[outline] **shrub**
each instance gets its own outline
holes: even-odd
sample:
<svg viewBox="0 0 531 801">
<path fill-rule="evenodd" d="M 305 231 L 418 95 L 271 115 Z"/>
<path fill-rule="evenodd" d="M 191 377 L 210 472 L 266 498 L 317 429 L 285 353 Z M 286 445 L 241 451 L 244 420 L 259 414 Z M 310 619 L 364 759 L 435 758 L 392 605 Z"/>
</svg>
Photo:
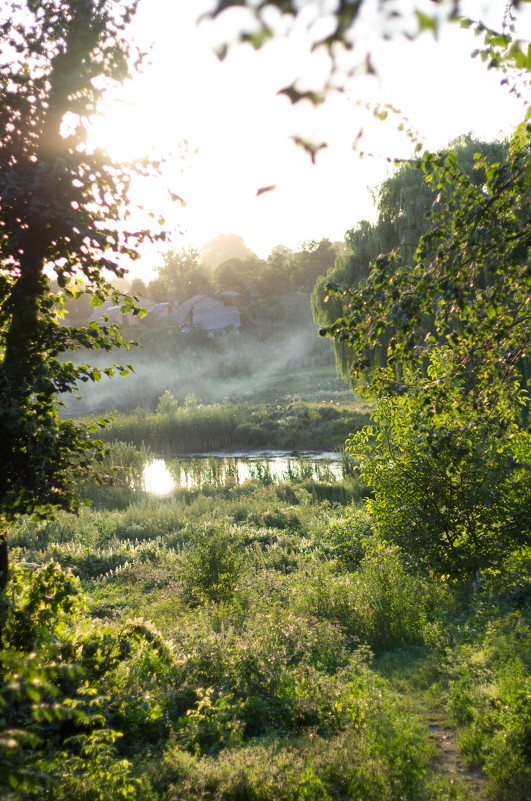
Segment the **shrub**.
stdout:
<svg viewBox="0 0 531 801">
<path fill-rule="evenodd" d="M 443 675 L 449 683 L 448 711 L 455 722 L 461 727 L 460 746 L 469 764 L 482 768 L 486 774 L 493 799 L 524 801 L 531 776 L 531 685 L 529 673 L 530 661 L 529 645 L 531 629 L 521 612 L 513 611 L 492 619 L 493 604 L 491 599 L 489 619 L 482 620 L 475 608 L 462 627 L 461 636 L 467 639 L 446 652 Z"/>
<path fill-rule="evenodd" d="M 170 390 L 165 390 L 159 398 L 157 406 L 157 412 L 162 415 L 166 414 L 170 414 L 178 409 L 180 405 L 179 401 L 178 401 Z"/>
<path fill-rule="evenodd" d="M 337 621 L 346 633 L 358 641 L 369 645 L 376 653 L 422 642 L 424 636 L 427 614 L 428 594 L 422 580 L 407 571 L 400 548 L 372 539 L 365 543 L 366 552 L 356 573 L 335 573 L 330 567 L 323 564 L 310 569 L 304 583 L 298 585 L 295 601 L 316 617 Z"/>
<path fill-rule="evenodd" d="M 399 548 L 373 539 L 367 546 L 367 551 L 356 575 L 356 606 L 359 623 L 359 635 L 362 641 L 366 642 L 376 651 L 390 650 L 422 641 L 426 622 L 426 592 L 422 581 L 406 569 L 403 556 Z"/>
<path fill-rule="evenodd" d="M 203 604 L 209 601 L 216 602 L 229 600 L 232 596 L 243 566 L 243 556 L 238 538 L 233 529 L 229 527 L 219 527 L 199 533 L 182 560 L 182 573 L 185 594 L 190 602 Z"/>
<path fill-rule="evenodd" d="M 78 583 L 69 571 L 65 571 L 59 564 L 52 562 L 46 565 L 36 565 L 30 566 L 20 563 L 14 563 L 10 570 L 10 591 L 5 602 L 5 608 L 1 609 L 2 617 L 2 634 L 3 646 L 25 652 L 29 652 L 43 645 L 67 617 L 71 615 L 82 606 Z"/>
<path fill-rule="evenodd" d="M 374 491 L 374 498 L 368 502 L 377 530 L 383 538 L 396 542 L 416 558 L 423 560 L 430 568 L 457 578 L 474 575 L 478 570 L 497 566 L 514 549 L 529 543 L 531 535 L 531 473 L 528 468 L 531 458 L 531 438 L 526 431 L 517 431 L 503 441 L 493 436 L 490 421 L 471 430 L 466 412 L 460 400 L 460 386 L 456 385 L 453 395 L 445 399 L 449 414 L 438 413 L 436 424 L 428 426 L 423 421 L 422 394 L 419 389 L 425 379 L 420 373 L 407 373 L 403 393 L 379 398 L 372 414 L 377 427 L 367 427 L 347 440 L 348 450 L 360 461 L 361 474 Z M 445 370 L 445 353 L 440 353 L 427 370 L 434 386 Z M 506 422 L 510 426 L 515 413 Z"/>
<path fill-rule="evenodd" d="M 284 738 L 273 743 L 270 738 L 259 738 L 235 749 L 225 749 L 214 757 L 185 754 L 171 742 L 166 750 L 160 774 L 153 778 L 159 788 L 173 801 L 200 799 L 208 796 L 226 801 L 290 801 L 358 798 L 367 801 L 399 801 L 425 798 L 423 784 L 427 764 L 433 755 L 418 723 L 398 709 L 394 699 L 388 695 L 386 685 L 377 679 L 372 672 L 356 665 L 357 677 L 338 685 L 337 714 L 343 717 L 343 726 L 336 735 L 322 737 L 314 731 L 311 736 Z"/>
<path fill-rule="evenodd" d="M 357 569 L 365 555 L 367 539 L 372 535 L 372 524 L 370 516 L 365 509 L 351 507 L 342 511 L 331 518 L 322 536 L 322 541 L 328 548 L 330 555 L 336 559 L 340 567 L 347 570 Z"/>
</svg>

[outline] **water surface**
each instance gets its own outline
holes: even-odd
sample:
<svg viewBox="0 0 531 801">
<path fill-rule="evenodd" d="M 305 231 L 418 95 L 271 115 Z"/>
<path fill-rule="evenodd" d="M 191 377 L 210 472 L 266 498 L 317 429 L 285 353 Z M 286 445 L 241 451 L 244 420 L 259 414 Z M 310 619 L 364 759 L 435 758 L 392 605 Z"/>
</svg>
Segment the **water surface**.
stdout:
<svg viewBox="0 0 531 801">
<path fill-rule="evenodd" d="M 203 486 L 223 486 L 230 483 L 240 484 L 250 479 L 255 479 L 265 484 L 293 480 L 313 480 L 331 482 L 341 480 L 345 474 L 345 454 L 330 452 L 312 452 L 296 453 L 285 451 L 263 450 L 252 452 L 218 452 L 206 454 L 199 454 L 171 459 L 156 458 L 144 466 L 143 477 L 145 491 L 153 494 L 164 495 L 171 493 L 175 488 L 195 488 Z"/>
</svg>

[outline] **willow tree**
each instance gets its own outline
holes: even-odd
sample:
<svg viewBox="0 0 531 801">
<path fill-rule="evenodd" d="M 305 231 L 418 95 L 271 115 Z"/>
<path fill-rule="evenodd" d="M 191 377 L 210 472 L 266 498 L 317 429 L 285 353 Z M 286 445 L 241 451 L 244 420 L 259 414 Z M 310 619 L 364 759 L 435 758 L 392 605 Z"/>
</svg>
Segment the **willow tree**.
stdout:
<svg viewBox="0 0 531 801">
<path fill-rule="evenodd" d="M 422 159 L 414 160 L 400 164 L 395 173 L 381 183 L 375 193 L 377 201 L 378 217 L 375 223 L 364 220 L 345 233 L 345 249 L 337 258 L 333 266 L 326 274 L 319 277 L 312 291 L 312 308 L 314 319 L 318 325 L 326 328 L 348 313 L 349 296 L 342 289 L 359 286 L 362 281 L 367 279 L 374 260 L 381 254 L 393 252 L 395 258 L 404 263 L 411 263 L 422 236 L 427 232 L 433 204 L 437 195 L 437 188 L 425 178 L 422 168 Z M 477 141 L 468 135 L 454 141 L 445 151 L 454 153 L 460 168 L 474 186 L 481 187 L 486 179 L 485 170 L 475 158 L 475 154 L 481 154 L 488 163 L 503 162 L 506 156 L 507 143 L 497 142 L 488 143 Z M 350 335 L 336 336 L 334 342 L 337 367 L 346 381 L 357 380 L 351 369 L 354 361 L 354 352 L 350 344 Z M 379 354 L 381 359 L 385 335 L 372 351 L 373 359 Z M 440 152 L 438 157 L 443 159 L 444 153 Z"/>
<path fill-rule="evenodd" d="M 108 350 L 123 343 L 118 329 L 111 326 L 77 328 L 63 324 L 62 311 L 64 299 L 87 291 L 98 305 L 113 291 L 111 280 L 122 275 L 124 259 L 137 257 L 136 247 L 150 232 L 127 230 L 127 197 L 133 168 L 145 174 L 154 169 L 147 162 L 124 166 L 113 162 L 102 149 L 88 147 L 87 128 L 105 91 L 124 80 L 142 59 L 124 35 L 137 7 L 137 0 L 13 0 L 0 10 L 1 61 L 0 94 L 0 589 L 7 581 L 7 528 L 22 512 L 45 516 L 58 508 L 76 509 L 76 479 L 85 471 L 98 446 L 87 429 L 59 417 L 57 395 L 77 390 L 79 382 L 100 380 L 101 371 L 86 364 L 75 366 L 66 354 L 81 347 Z M 128 369 L 115 364 L 104 372 L 111 374 L 117 366 L 123 373 Z M 52 290 L 52 282 L 61 289 L 57 295 Z"/>
<path fill-rule="evenodd" d="M 436 193 L 425 231 L 412 257 L 397 250 L 379 255 L 373 262 L 366 278 L 353 286 L 328 286 L 341 302 L 342 316 L 323 329 L 349 351 L 349 365 L 371 403 L 377 425 L 354 435 L 348 442 L 375 494 L 371 506 L 379 531 L 424 559 L 432 568 L 461 577 L 486 567 L 500 566 L 508 552 L 531 543 L 531 437 L 529 431 L 531 335 L 531 191 L 531 118 L 529 114 L 508 142 L 505 159 L 492 163 L 479 152 L 476 156 L 476 180 L 460 165 L 457 152 L 426 154 L 422 160 L 423 177 Z"/>
</svg>

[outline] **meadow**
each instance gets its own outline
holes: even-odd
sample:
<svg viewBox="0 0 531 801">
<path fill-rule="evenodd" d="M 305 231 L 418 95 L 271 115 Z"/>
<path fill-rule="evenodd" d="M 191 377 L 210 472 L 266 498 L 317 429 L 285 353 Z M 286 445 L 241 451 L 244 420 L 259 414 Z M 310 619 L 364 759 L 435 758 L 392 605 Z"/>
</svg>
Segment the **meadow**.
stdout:
<svg viewBox="0 0 531 801">
<path fill-rule="evenodd" d="M 15 552 L 10 607 L 4 612 L 15 677 L 0 699 L 5 736 L 0 742 L 0 764 L 12 778 L 3 788 L 4 799 L 42 798 L 58 800 L 132 798 L 144 801 L 350 799 L 373 801 L 476 799 L 525 801 L 531 773 L 529 550 L 509 556 L 500 571 L 486 570 L 460 582 L 432 573 L 403 550 L 378 536 L 365 503 L 370 493 L 353 471 L 338 480 L 311 478 L 303 469 L 277 481 L 264 471 L 240 485 L 230 476 L 154 498 L 141 490 L 140 471 L 150 453 L 122 443 L 113 447 L 105 469 L 120 465 L 113 487 L 88 483 L 79 489 L 91 504 L 76 515 L 61 513 L 52 521 L 21 520 L 9 533 Z"/>
</svg>

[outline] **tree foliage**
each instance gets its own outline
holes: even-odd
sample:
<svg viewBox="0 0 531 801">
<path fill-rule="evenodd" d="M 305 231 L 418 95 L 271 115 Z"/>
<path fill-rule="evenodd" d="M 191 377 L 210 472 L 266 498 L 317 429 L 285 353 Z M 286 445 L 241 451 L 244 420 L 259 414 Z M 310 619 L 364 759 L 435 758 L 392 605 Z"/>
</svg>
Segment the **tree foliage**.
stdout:
<svg viewBox="0 0 531 801">
<path fill-rule="evenodd" d="M 512 138 L 506 160 L 492 164 L 478 152 L 475 160 L 483 180 L 477 180 L 461 167 L 456 152 L 425 155 L 421 164 L 425 179 L 437 194 L 429 212 L 429 227 L 410 260 L 397 249 L 377 257 L 366 280 L 356 287 L 329 287 L 344 300 L 346 315 L 324 331 L 348 344 L 354 373 L 360 377 L 371 366 L 371 382 L 380 390 L 404 392 L 406 385 L 397 380 L 404 365 L 414 364 L 422 367 L 430 362 L 432 352 L 443 345 L 453 351 L 445 375 L 434 382 L 427 379 L 423 391 L 427 410 L 436 408 L 439 395 L 444 400 L 446 389 L 465 376 L 462 398 L 474 399 L 476 416 L 497 417 L 509 394 L 516 404 L 523 402 L 527 385 L 530 325 L 529 304 L 529 251 L 531 240 L 529 205 L 529 147 L 530 123 L 525 121 Z M 384 354 L 380 366 L 372 367 L 371 352 L 377 348 Z"/>
<path fill-rule="evenodd" d="M 374 491 L 374 498 L 368 502 L 374 521 L 382 537 L 396 542 L 430 568 L 457 578 L 474 574 L 479 570 L 501 564 L 508 553 L 531 540 L 531 474 L 529 468 L 531 453 L 528 433 L 513 424 L 510 438 L 495 437 L 488 421 L 470 427 L 470 408 L 462 399 L 463 379 L 449 386 L 445 403 L 440 405 L 436 423 L 425 420 L 422 393 L 427 377 L 434 382 L 443 376 L 454 354 L 445 348 L 432 352 L 427 374 L 407 369 L 403 377 L 409 389 L 402 394 L 383 393 L 374 404 L 373 423 L 347 440 L 347 450 L 356 457 L 364 478 Z"/>
<path fill-rule="evenodd" d="M 124 342 L 117 327 L 92 325 L 80 328 L 62 324 L 64 301 L 86 291 L 99 306 L 112 291 L 111 280 L 124 274 L 123 260 L 137 257 L 136 245 L 151 235 L 147 230 L 128 230 L 127 198 L 132 171 L 151 175 L 156 167 L 140 160 L 130 165 L 115 164 L 103 150 L 87 145 L 87 127 L 105 90 L 123 80 L 142 58 L 123 35 L 136 9 L 137 0 L 27 0 L 15 0 L 2 8 L 0 20 L 2 55 L 0 122 L 0 393 L 0 521 L 3 527 L 19 513 L 47 514 L 54 507 L 75 506 L 75 481 L 88 467 L 91 453 L 98 448 L 85 428 L 59 418 L 57 395 L 76 390 L 79 382 L 100 380 L 101 371 L 86 364 L 75 366 L 65 355 L 80 348 L 110 349 Z M 60 292 L 53 293 L 50 281 L 56 279 Z M 0 570 L 5 581 L 5 555 Z"/>
<path fill-rule="evenodd" d="M 201 249 L 200 253 L 202 262 L 214 270 L 224 261 L 235 258 L 244 260 L 254 256 L 253 252 L 247 247 L 242 237 L 235 234 L 220 234 L 205 244 Z"/>
<path fill-rule="evenodd" d="M 339 298 L 343 315 L 322 330 L 348 351 L 348 363 L 373 407 L 379 427 L 352 438 L 350 445 L 377 494 L 372 506 L 381 529 L 427 559 L 431 565 L 450 572 L 467 573 L 499 560 L 511 547 L 530 542 L 529 528 L 531 441 L 527 428 L 529 401 L 529 360 L 531 353 L 531 217 L 530 213 L 531 121 L 529 114 L 508 143 L 505 157 L 494 163 L 477 151 L 473 171 L 460 164 L 458 151 L 424 155 L 420 163 L 424 179 L 434 194 L 425 230 L 412 257 L 399 247 L 376 258 L 366 278 L 351 286 L 328 285 L 328 290 Z"/>
<path fill-rule="evenodd" d="M 210 270 L 202 263 L 199 251 L 191 247 L 178 250 L 172 249 L 163 255 L 163 265 L 157 269 L 157 278 L 149 284 L 149 298 L 158 301 L 165 301 L 171 298 L 176 298 L 181 302 L 201 292 L 208 291 L 210 284 Z"/>
<path fill-rule="evenodd" d="M 375 224 L 364 220 L 345 233 L 345 249 L 337 258 L 332 269 L 318 279 L 312 291 L 312 308 L 315 320 L 321 326 L 329 326 L 337 319 L 349 313 L 347 296 L 337 291 L 342 287 L 356 286 L 368 276 L 372 262 L 381 254 L 392 252 L 404 262 L 412 262 L 421 236 L 428 230 L 429 216 L 437 191 L 431 183 L 425 180 L 421 159 L 401 164 L 374 192 L 379 215 Z M 459 166 L 475 186 L 482 186 L 485 180 L 485 171 L 474 155 L 480 152 L 489 163 L 504 161 L 506 154 L 506 144 L 499 142 L 486 143 L 477 141 L 468 135 L 460 138 L 451 144 L 446 152 L 453 150 Z M 347 340 L 337 336 L 335 340 L 335 349 L 338 368 L 346 380 L 350 380 L 353 357 L 353 351 Z M 379 347 L 371 351 L 373 360 L 381 351 Z"/>
</svg>

